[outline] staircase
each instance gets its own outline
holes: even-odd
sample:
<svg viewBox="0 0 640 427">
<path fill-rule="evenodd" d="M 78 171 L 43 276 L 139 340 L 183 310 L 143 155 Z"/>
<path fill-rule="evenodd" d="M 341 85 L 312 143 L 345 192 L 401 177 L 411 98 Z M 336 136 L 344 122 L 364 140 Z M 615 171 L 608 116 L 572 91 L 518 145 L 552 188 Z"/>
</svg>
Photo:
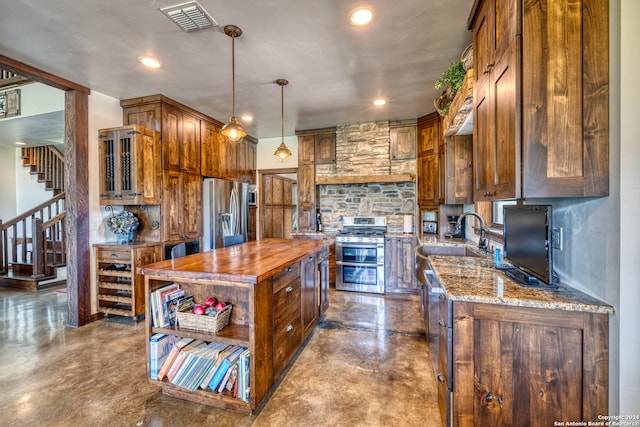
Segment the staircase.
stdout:
<svg viewBox="0 0 640 427">
<path fill-rule="evenodd" d="M 64 157 L 56 147 L 52 145 L 47 146 L 27 147 L 22 148 L 22 156 L 23 166 L 30 168 L 30 173 L 37 176 L 37 181 L 45 184 L 45 189 L 52 191 L 54 195 L 64 192 L 64 168 L 65 164 Z"/>
<path fill-rule="evenodd" d="M 66 247 L 64 173 L 64 157 L 54 146 L 42 146 L 40 147 L 26 147 L 22 149 L 23 165 L 29 168 L 31 174 L 36 175 L 38 182 L 44 183 L 46 189 L 53 192 L 54 197 L 39 205 L 6 222 L 0 221 L 0 286 L 8 286 L 34 290 L 66 283 Z"/>
</svg>

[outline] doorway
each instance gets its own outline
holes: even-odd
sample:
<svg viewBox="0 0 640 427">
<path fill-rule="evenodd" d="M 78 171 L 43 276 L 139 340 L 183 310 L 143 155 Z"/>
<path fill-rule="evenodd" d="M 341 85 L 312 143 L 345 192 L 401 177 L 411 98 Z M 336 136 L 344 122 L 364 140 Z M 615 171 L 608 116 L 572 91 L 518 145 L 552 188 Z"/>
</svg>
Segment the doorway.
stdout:
<svg viewBox="0 0 640 427">
<path fill-rule="evenodd" d="M 65 191 L 67 246 L 66 244 L 67 260 L 74 260 L 67 263 L 68 321 L 69 326 L 77 327 L 89 323 L 91 319 L 90 285 L 91 281 L 90 264 L 89 218 L 88 139 L 88 97 L 90 89 L 22 63 L 0 55 L 0 68 L 4 69 L 58 89 L 65 91 Z"/>
<path fill-rule="evenodd" d="M 292 233 L 297 230 L 296 219 L 296 191 L 297 167 L 287 169 L 258 170 L 258 227 L 258 238 L 292 238 Z"/>
</svg>

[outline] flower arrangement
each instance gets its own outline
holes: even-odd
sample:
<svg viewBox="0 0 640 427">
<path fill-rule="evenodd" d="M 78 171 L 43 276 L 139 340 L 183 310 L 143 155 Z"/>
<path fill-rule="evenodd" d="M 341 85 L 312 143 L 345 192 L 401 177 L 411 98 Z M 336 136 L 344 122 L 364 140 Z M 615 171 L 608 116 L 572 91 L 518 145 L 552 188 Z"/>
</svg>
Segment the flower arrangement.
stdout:
<svg viewBox="0 0 640 427">
<path fill-rule="evenodd" d="M 133 231 L 137 230 L 139 226 L 139 219 L 133 213 L 129 211 L 123 210 L 124 211 L 111 215 L 107 220 L 107 224 L 110 231 L 116 234 L 128 234 Z"/>
</svg>

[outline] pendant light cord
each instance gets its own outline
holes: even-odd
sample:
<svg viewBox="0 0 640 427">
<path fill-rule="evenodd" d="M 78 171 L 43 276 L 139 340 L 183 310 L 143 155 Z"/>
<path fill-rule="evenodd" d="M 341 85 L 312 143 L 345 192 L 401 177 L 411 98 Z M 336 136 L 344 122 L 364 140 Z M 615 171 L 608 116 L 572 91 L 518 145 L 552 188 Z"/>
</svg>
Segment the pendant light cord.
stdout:
<svg viewBox="0 0 640 427">
<path fill-rule="evenodd" d="M 235 35 L 234 35 L 230 38 L 232 38 L 232 117 L 235 117 Z"/>
<path fill-rule="evenodd" d="M 284 144 L 284 99 L 283 97 L 284 85 L 281 85 L 281 129 L 282 141 Z"/>
</svg>

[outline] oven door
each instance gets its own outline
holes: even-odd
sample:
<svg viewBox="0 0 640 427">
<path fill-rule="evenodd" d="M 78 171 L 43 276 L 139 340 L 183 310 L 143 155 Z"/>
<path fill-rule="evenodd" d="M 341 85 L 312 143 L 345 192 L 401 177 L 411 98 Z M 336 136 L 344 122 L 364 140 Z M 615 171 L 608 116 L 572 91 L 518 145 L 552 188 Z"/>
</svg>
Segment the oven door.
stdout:
<svg viewBox="0 0 640 427">
<path fill-rule="evenodd" d="M 384 243 L 367 243 L 345 242 L 336 242 L 336 262 L 376 265 L 384 263 Z"/>
<path fill-rule="evenodd" d="M 370 243 L 336 242 L 336 289 L 341 290 L 384 294 L 384 243 Z"/>
</svg>

